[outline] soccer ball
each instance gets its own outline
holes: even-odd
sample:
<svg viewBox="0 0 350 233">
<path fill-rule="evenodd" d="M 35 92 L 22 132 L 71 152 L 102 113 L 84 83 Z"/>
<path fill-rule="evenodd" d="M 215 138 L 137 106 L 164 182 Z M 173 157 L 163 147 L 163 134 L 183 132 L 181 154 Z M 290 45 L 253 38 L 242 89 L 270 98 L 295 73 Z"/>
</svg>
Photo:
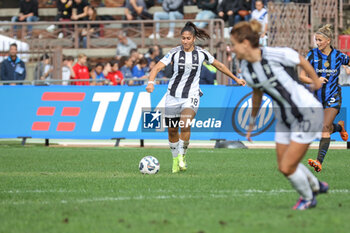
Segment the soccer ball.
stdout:
<svg viewBox="0 0 350 233">
<path fill-rule="evenodd" d="M 146 174 L 155 174 L 159 171 L 160 167 L 160 165 L 158 161 L 155 157 L 151 156 L 147 156 L 143 158 L 142 158 L 139 164 L 139 169 L 141 173 Z"/>
</svg>

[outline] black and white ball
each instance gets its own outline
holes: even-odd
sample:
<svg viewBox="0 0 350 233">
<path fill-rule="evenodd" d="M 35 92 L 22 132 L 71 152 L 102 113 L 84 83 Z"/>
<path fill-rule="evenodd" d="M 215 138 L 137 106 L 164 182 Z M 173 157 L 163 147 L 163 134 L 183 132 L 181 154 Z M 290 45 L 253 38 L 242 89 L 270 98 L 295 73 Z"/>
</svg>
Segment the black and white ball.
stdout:
<svg viewBox="0 0 350 233">
<path fill-rule="evenodd" d="M 146 174 L 155 174 L 159 172 L 160 166 L 159 162 L 155 157 L 151 156 L 147 156 L 143 158 L 142 158 L 139 164 L 139 169 L 141 173 Z"/>
</svg>

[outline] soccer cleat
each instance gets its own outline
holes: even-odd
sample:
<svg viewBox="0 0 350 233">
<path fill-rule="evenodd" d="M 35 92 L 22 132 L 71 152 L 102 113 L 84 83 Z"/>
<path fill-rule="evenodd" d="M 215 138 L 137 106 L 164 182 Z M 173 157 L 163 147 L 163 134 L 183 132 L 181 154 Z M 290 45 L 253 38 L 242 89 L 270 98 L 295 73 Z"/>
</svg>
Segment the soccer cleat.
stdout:
<svg viewBox="0 0 350 233">
<path fill-rule="evenodd" d="M 186 162 L 185 155 L 178 154 L 180 155 L 178 155 L 179 161 L 179 167 L 181 171 L 186 171 L 187 169 L 187 164 Z"/>
<path fill-rule="evenodd" d="M 319 187 L 320 187 L 318 191 L 317 192 L 313 192 L 313 196 L 315 196 L 319 194 L 323 194 L 328 192 L 329 187 L 328 183 L 319 181 Z"/>
<path fill-rule="evenodd" d="M 314 167 L 314 168 L 316 172 L 320 172 L 322 169 L 322 164 L 316 159 L 317 160 L 309 159 L 308 162 L 309 165 L 313 167 Z"/>
<path fill-rule="evenodd" d="M 348 139 L 348 134 L 345 129 L 344 122 L 345 121 L 339 121 L 338 123 L 342 128 L 343 129 L 339 132 L 341 137 L 343 141 L 347 141 Z"/>
<path fill-rule="evenodd" d="M 172 173 L 178 173 L 180 171 L 179 162 L 179 156 L 175 157 L 173 157 L 173 160 Z"/>
<path fill-rule="evenodd" d="M 317 203 L 317 201 L 315 197 L 315 196 L 311 199 L 313 200 L 304 200 L 301 196 L 300 198 L 293 208 L 295 210 L 305 210 L 311 208 L 316 207 Z"/>
</svg>

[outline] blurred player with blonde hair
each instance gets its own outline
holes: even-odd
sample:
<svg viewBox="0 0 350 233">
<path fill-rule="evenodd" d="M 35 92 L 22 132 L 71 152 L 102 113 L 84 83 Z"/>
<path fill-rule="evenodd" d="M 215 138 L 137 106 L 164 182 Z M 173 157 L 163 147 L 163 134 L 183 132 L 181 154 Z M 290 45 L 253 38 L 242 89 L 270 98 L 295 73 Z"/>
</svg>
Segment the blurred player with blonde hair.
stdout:
<svg viewBox="0 0 350 233">
<path fill-rule="evenodd" d="M 313 167 L 316 172 L 320 172 L 322 168 L 322 165 L 330 144 L 330 135 L 335 132 L 339 132 L 343 141 L 348 141 L 348 134 L 345 129 L 344 121 L 339 121 L 335 124 L 333 122 L 340 110 L 342 101 L 341 94 L 341 88 L 338 82 L 340 71 L 342 65 L 350 65 L 350 60 L 348 56 L 333 48 L 331 44 L 333 36 L 330 24 L 326 24 L 317 31 L 315 36 L 317 47 L 309 51 L 307 55 L 307 59 L 313 67 L 323 84 L 321 88 L 315 92 L 318 99 L 322 104 L 324 109 L 324 119 L 322 137 L 320 141 L 318 155 L 316 160 L 310 159 L 308 161 L 309 165 Z M 305 71 L 302 71 L 300 77 L 301 81 L 307 83 L 311 82 L 310 78 L 306 76 Z"/>
</svg>

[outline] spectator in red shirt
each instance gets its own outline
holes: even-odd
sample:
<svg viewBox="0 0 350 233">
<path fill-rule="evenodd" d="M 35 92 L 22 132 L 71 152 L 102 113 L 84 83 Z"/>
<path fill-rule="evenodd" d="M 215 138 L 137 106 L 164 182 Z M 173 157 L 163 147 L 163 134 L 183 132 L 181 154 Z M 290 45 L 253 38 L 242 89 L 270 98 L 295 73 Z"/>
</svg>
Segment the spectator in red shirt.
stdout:
<svg viewBox="0 0 350 233">
<path fill-rule="evenodd" d="M 111 83 L 113 85 L 122 85 L 123 83 L 123 78 L 124 78 L 122 73 L 119 69 L 118 61 L 115 60 L 110 62 L 111 68 L 111 72 L 108 73 L 107 78 Z"/>
<path fill-rule="evenodd" d="M 86 67 L 87 57 L 85 54 L 79 54 L 78 57 L 78 62 L 73 66 L 73 70 L 75 74 L 75 77 L 71 79 L 90 79 L 89 71 L 87 65 Z M 72 85 L 89 85 L 89 81 L 78 81 L 76 82 L 72 82 Z"/>
</svg>

